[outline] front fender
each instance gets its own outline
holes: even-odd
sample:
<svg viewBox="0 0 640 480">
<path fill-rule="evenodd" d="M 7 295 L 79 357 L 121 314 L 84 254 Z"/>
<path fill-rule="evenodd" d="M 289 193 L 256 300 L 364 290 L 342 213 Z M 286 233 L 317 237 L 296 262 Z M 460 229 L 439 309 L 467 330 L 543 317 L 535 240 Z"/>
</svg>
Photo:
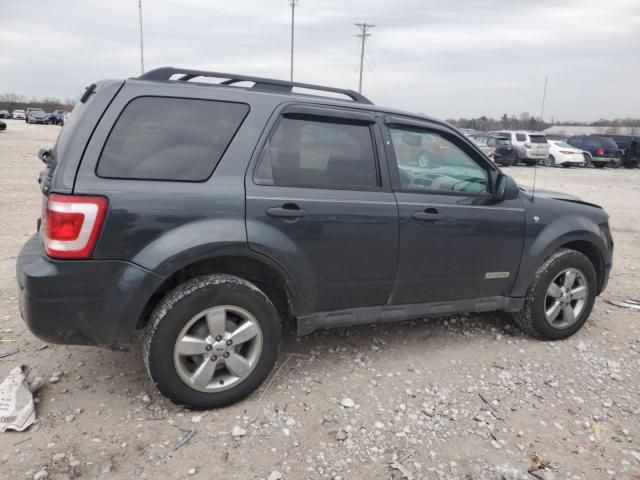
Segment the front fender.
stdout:
<svg viewBox="0 0 640 480">
<path fill-rule="evenodd" d="M 511 296 L 518 297 L 525 296 L 528 288 L 531 283 L 538 268 L 549 256 L 566 244 L 577 241 L 585 241 L 595 247 L 604 262 L 607 257 L 607 244 L 599 225 L 587 217 L 579 215 L 570 215 L 556 218 L 550 223 L 542 228 L 533 239 L 528 239 L 525 247 L 517 280 L 514 285 Z"/>
</svg>

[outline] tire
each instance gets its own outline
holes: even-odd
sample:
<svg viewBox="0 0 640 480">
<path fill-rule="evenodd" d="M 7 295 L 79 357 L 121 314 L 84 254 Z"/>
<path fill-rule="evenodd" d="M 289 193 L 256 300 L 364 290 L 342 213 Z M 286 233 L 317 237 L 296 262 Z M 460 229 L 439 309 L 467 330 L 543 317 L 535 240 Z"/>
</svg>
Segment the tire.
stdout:
<svg viewBox="0 0 640 480">
<path fill-rule="evenodd" d="M 604 162 L 593 162 L 593 166 L 596 168 L 600 169 L 604 169 L 606 165 Z"/>
<path fill-rule="evenodd" d="M 180 285 L 166 295 L 151 315 L 144 345 L 144 360 L 150 378 L 160 392 L 174 403 L 198 410 L 222 407 L 236 402 L 246 397 L 262 384 L 269 374 L 276 360 L 281 334 L 280 318 L 274 306 L 265 294 L 252 284 L 238 277 L 215 274 L 194 278 Z M 249 340 L 241 340 L 235 333 L 250 322 L 253 335 Z M 179 353 L 177 340 L 183 338 L 182 346 L 198 349 L 198 353 Z M 230 368 L 232 358 L 237 368 L 238 357 L 243 357 L 242 374 L 235 374 L 239 370 Z M 211 325 L 223 335 L 214 339 Z M 198 381 L 194 381 L 199 370 L 203 373 Z M 211 322 L 203 316 L 208 312 L 212 317 Z M 229 345 L 232 338 L 236 338 L 236 344 Z"/>
<path fill-rule="evenodd" d="M 590 260 L 583 254 L 574 250 L 560 249 L 544 261 L 537 271 L 526 295 L 523 307 L 520 311 L 514 314 L 514 321 L 521 330 L 534 337 L 543 340 L 559 340 L 568 338 L 577 332 L 584 324 L 591 313 L 597 292 L 597 279 L 595 269 Z M 561 306 L 553 321 L 548 320 L 545 311 L 549 312 L 556 303 L 564 304 L 562 299 L 557 300 L 548 295 L 553 281 L 558 287 L 558 280 L 563 281 L 562 273 L 570 269 L 577 271 L 581 276 L 577 276 L 574 285 L 586 284 L 586 291 L 583 298 L 572 300 L 568 305 L 573 309 L 575 321 L 571 322 L 571 316 L 565 318 L 565 308 Z M 573 292 L 577 288 L 572 286 Z"/>
<path fill-rule="evenodd" d="M 583 164 L 581 164 L 581 167 L 586 168 L 590 167 L 592 164 L 591 158 L 588 154 L 584 154 L 584 160 L 585 160 Z"/>
<path fill-rule="evenodd" d="M 550 154 L 544 162 L 545 166 L 549 167 L 553 167 L 556 166 L 555 162 L 555 158 L 551 155 Z"/>
</svg>

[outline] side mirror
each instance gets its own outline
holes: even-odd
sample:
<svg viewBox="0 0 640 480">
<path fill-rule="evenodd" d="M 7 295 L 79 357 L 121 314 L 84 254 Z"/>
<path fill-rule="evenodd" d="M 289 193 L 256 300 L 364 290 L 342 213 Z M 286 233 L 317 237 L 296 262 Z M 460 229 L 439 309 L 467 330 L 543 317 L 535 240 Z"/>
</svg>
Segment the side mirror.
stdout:
<svg viewBox="0 0 640 480">
<path fill-rule="evenodd" d="M 499 173 L 496 179 L 495 190 L 494 198 L 499 201 L 508 200 L 512 200 L 518 198 L 519 194 L 519 188 L 517 184 L 513 178 L 502 173 Z"/>
</svg>

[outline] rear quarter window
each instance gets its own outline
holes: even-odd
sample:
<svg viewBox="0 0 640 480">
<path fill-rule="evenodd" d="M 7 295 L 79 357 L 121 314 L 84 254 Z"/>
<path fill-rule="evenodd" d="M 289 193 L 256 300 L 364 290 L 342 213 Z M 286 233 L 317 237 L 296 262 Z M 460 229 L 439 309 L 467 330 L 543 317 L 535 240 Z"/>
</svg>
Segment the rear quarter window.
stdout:
<svg viewBox="0 0 640 480">
<path fill-rule="evenodd" d="M 522 142 L 526 141 L 526 134 L 522 134 L 518 133 L 517 135 L 516 133 L 516 140 Z"/>
<path fill-rule="evenodd" d="M 108 137 L 100 157 L 97 168 L 97 176 L 109 178 L 187 181 L 204 181 L 211 175 L 249 111 L 249 106 L 245 104 L 195 99 L 155 97 L 139 97 L 130 102 L 120 115 Z"/>
</svg>

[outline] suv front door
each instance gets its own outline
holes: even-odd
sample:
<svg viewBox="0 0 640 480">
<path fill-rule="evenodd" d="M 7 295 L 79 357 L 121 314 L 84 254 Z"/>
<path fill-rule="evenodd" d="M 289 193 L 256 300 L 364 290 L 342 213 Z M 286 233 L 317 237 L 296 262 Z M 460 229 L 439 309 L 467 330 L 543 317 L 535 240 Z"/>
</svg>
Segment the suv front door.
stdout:
<svg viewBox="0 0 640 480">
<path fill-rule="evenodd" d="M 305 105 L 289 105 L 267 129 L 269 133 L 259 146 L 254 168 L 250 168 L 246 180 L 246 222 L 249 247 L 281 264 L 291 275 L 302 298 L 300 315 L 316 312 L 386 304 L 392 291 L 396 270 L 398 242 L 398 219 L 395 198 L 390 188 L 386 164 L 378 158 L 384 154 L 380 133 L 375 126 L 375 116 L 369 112 Z"/>
<path fill-rule="evenodd" d="M 460 136 L 443 126 L 397 117 L 386 117 L 385 142 L 393 188 L 397 199 L 400 219 L 400 246 L 397 278 L 390 304 L 424 303 L 507 296 L 516 277 L 524 242 L 524 210 L 520 199 L 496 201 L 491 193 L 491 179 L 495 177 L 496 168 Z M 438 147 L 430 150 L 431 156 L 426 167 L 412 165 L 401 156 L 402 149 L 393 143 L 402 140 L 417 144 L 427 143 Z"/>
</svg>

